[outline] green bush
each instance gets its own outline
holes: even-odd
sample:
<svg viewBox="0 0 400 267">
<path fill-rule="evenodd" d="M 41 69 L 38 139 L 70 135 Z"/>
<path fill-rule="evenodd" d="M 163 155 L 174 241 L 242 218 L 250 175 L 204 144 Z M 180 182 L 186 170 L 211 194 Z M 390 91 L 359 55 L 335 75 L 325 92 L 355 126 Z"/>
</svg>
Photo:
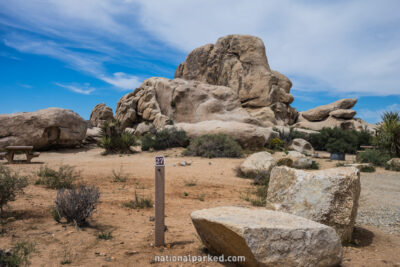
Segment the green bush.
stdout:
<svg viewBox="0 0 400 267">
<path fill-rule="evenodd" d="M 283 148 L 283 143 L 281 139 L 276 137 L 272 139 L 268 142 L 267 147 L 268 148 L 274 150 L 282 150 Z"/>
<path fill-rule="evenodd" d="M 225 134 L 208 134 L 193 139 L 190 144 L 187 148 L 183 153 L 184 155 L 193 156 L 208 157 L 206 158 L 224 157 L 237 158 L 242 156 L 243 152 L 241 147 L 232 137 Z"/>
<path fill-rule="evenodd" d="M 360 169 L 361 172 L 375 172 L 376 170 L 374 166 L 361 166 Z"/>
<path fill-rule="evenodd" d="M 51 169 L 47 166 L 41 167 L 37 175 L 40 178 L 34 183 L 40 185 L 44 185 L 48 188 L 54 189 L 69 188 L 74 188 L 74 183 L 80 176 L 80 172 L 76 172 L 74 166 L 65 165 L 61 165 L 58 170 Z"/>
<path fill-rule="evenodd" d="M 310 142 L 314 148 L 314 149 L 319 150 L 325 150 L 331 153 L 354 153 L 357 151 L 359 142 L 358 141 L 358 135 L 356 131 L 346 130 L 340 128 L 337 127 L 333 128 L 324 128 L 317 134 L 310 134 Z"/>
<path fill-rule="evenodd" d="M 142 145 L 141 144 L 142 151 L 147 151 L 151 149 L 158 150 L 164 150 L 168 148 L 179 147 L 184 147 L 188 146 L 189 142 L 189 138 L 184 130 L 179 130 L 174 127 L 170 128 L 167 128 L 157 132 L 155 135 L 148 134 L 143 137 L 141 141 Z"/>
<path fill-rule="evenodd" d="M 18 193 L 22 193 L 24 188 L 28 185 L 28 181 L 26 177 L 20 176 L 16 173 L 12 173 L 10 169 L 7 167 L 0 165 L 0 207 L 1 215 L 3 215 L 3 206 L 5 205 L 10 201 L 14 201 Z"/>
<path fill-rule="evenodd" d="M 103 124 L 101 128 L 101 140 L 99 146 L 105 149 L 104 154 L 117 153 L 122 153 L 120 154 L 128 153 L 132 153 L 131 146 L 137 145 L 137 141 L 135 136 L 131 133 L 127 132 L 122 128 L 121 123 L 117 120 L 112 120 L 114 121 L 109 121 Z"/>
<path fill-rule="evenodd" d="M 11 267 L 28 266 L 30 263 L 29 259 L 31 253 L 36 252 L 35 246 L 33 243 L 25 241 L 21 241 L 23 242 L 19 242 L 8 252 L 6 252 L 2 250 L 0 250 L 0 266 L 5 267 Z"/>
<path fill-rule="evenodd" d="M 311 166 L 306 169 L 309 169 L 318 170 L 320 168 L 319 163 L 313 160 Z"/>
<path fill-rule="evenodd" d="M 361 163 L 370 163 L 376 166 L 384 166 L 386 163 L 390 158 L 390 156 L 386 153 L 379 150 L 371 149 L 369 149 L 359 153 L 357 156 L 357 161 Z"/>
<path fill-rule="evenodd" d="M 388 153 L 392 157 L 396 156 L 400 157 L 400 117 L 399 112 L 385 112 L 382 117 L 382 121 L 379 126 L 377 130 L 377 134 L 374 142 L 377 148 Z"/>
</svg>

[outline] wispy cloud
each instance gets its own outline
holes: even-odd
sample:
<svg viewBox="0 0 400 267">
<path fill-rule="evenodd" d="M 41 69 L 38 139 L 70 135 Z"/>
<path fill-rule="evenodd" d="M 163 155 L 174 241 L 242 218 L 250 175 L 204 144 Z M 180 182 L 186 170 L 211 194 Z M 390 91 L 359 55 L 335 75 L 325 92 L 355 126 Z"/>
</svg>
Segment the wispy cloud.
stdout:
<svg viewBox="0 0 400 267">
<path fill-rule="evenodd" d="M 376 123 L 380 121 L 383 114 L 385 112 L 389 111 L 400 112 L 400 105 L 398 104 L 394 104 L 390 105 L 385 108 L 376 110 L 370 109 L 362 109 L 357 112 L 357 116 L 360 117 L 361 117 L 366 120 L 371 122 Z"/>
<path fill-rule="evenodd" d="M 398 73 L 400 66 L 400 2 L 396 0 L 380 0 L 316 1 L 300 0 L 265 1 L 261 0 L 242 1 L 238 0 L 203 1 L 161 0 L 126 0 L 122 1 L 106 0 L 72 0 L 68 1 L 48 0 L 22 0 L 0 1 L 0 25 L 15 30 L 15 34 L 6 36 L 6 44 L 25 52 L 46 55 L 66 62 L 70 67 L 92 75 L 122 89 L 132 88 L 135 83 L 135 76 L 128 74 L 118 77 L 119 69 L 107 70 L 107 64 L 131 66 L 150 72 L 142 63 L 157 59 L 173 65 L 179 63 L 177 59 L 191 50 L 206 43 L 213 43 L 221 36 L 238 33 L 255 35 L 261 37 L 266 45 L 269 62 L 272 68 L 278 70 L 292 78 L 295 90 L 314 92 L 326 91 L 341 97 L 348 95 L 400 95 L 400 77 Z"/>
<path fill-rule="evenodd" d="M 86 95 L 90 95 L 96 89 L 92 88 L 85 88 L 83 89 L 74 85 L 66 85 L 59 83 L 55 83 L 57 86 L 68 89 L 69 90 L 76 93 Z M 88 87 L 87 83 L 84 87 Z"/>
<path fill-rule="evenodd" d="M 107 77 L 103 76 L 101 79 L 106 82 L 113 85 L 118 88 L 121 88 L 125 90 L 132 90 L 137 88 L 140 84 L 138 77 L 121 72 L 116 72 L 118 73 L 114 73 L 112 77 Z"/>
</svg>

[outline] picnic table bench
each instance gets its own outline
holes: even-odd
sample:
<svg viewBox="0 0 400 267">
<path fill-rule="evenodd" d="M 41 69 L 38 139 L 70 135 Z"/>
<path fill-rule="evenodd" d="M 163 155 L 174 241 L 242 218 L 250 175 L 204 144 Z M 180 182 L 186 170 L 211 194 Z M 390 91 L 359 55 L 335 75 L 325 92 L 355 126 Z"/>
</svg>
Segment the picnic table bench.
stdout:
<svg viewBox="0 0 400 267">
<path fill-rule="evenodd" d="M 26 160 L 23 162 L 27 162 L 30 163 L 33 157 L 39 157 L 40 153 L 38 152 L 33 152 L 33 146 L 7 146 L 6 148 L 6 152 L 1 152 L 0 155 L 0 159 L 6 158 L 9 164 L 10 163 L 11 164 L 16 162 L 14 159 L 14 154 L 20 152 L 25 153 L 26 157 Z"/>
</svg>

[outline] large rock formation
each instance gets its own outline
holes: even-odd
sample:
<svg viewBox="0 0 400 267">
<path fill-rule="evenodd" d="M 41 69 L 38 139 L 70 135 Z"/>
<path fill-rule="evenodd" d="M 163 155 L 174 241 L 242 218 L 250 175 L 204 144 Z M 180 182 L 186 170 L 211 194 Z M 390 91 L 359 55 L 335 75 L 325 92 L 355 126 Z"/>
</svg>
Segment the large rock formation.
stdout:
<svg viewBox="0 0 400 267">
<path fill-rule="evenodd" d="M 133 126 L 143 121 L 153 122 L 158 129 L 163 127 L 171 121 L 175 123 L 183 122 L 188 123 L 195 123 L 208 120 L 235 121 L 255 124 L 260 126 L 261 122 L 251 117 L 246 110 L 242 107 L 236 92 L 229 87 L 212 85 L 195 81 L 189 81 L 181 79 L 151 78 L 143 82 L 141 86 L 131 93 L 126 95 L 120 99 L 117 105 L 116 118 L 120 120 L 125 127 Z"/>
<path fill-rule="evenodd" d="M 237 262 L 241 266 L 328 266 L 335 266 L 340 264 L 342 255 L 342 249 L 339 238 L 332 228 L 303 218 L 285 213 L 261 209 L 251 209 L 236 207 L 218 207 L 216 208 L 195 211 L 191 215 L 193 223 L 204 245 L 214 254 L 228 256 L 245 256 L 245 261 Z"/>
<path fill-rule="evenodd" d="M 270 128 L 259 127 L 254 125 L 233 121 L 224 121 L 212 120 L 210 121 L 203 121 L 196 123 L 178 123 L 174 125 L 179 129 L 183 129 L 187 133 L 189 137 L 196 137 L 207 134 L 216 134 L 220 133 L 229 135 L 239 143 L 242 147 L 255 149 L 256 148 L 264 147 L 264 146 L 271 138 L 278 137 L 278 133 L 274 131 Z"/>
<path fill-rule="evenodd" d="M 99 104 L 97 104 L 93 109 L 90 116 L 90 123 L 92 127 L 100 127 L 106 122 L 113 120 L 114 118 L 113 112 L 111 108 L 107 106 L 103 103 Z"/>
<path fill-rule="evenodd" d="M 86 135 L 87 125 L 86 121 L 76 113 L 70 110 L 58 108 L 49 108 L 33 112 L 28 112 L 0 115 L 0 150 L 4 150 L 6 146 L 13 145 L 32 145 L 36 149 L 43 149 L 61 147 L 70 147 L 79 145 Z"/>
<path fill-rule="evenodd" d="M 257 37 L 246 35 L 228 35 L 217 40 L 216 44 L 208 44 L 193 50 L 187 57 L 185 62 L 179 65 L 175 73 L 175 78 L 181 78 L 189 80 L 197 80 L 205 83 L 217 85 L 227 86 L 233 89 L 237 94 L 243 107 L 246 107 L 250 114 L 255 113 L 258 119 L 260 114 L 266 119 L 274 124 L 285 125 L 294 123 L 297 117 L 297 111 L 288 104 L 293 103 L 293 97 L 290 93 L 290 89 L 292 85 L 291 81 L 284 75 L 276 71 L 271 70 L 266 56 L 265 47 L 263 41 Z"/>
<path fill-rule="evenodd" d="M 267 207 L 276 210 L 286 212 L 300 216 L 331 226 L 335 229 L 343 242 L 350 242 L 357 213 L 359 196 L 361 191 L 360 180 L 360 173 L 358 169 L 352 167 L 336 168 L 324 170 L 308 172 L 285 167 L 275 167 L 271 173 L 267 197 Z"/>
</svg>

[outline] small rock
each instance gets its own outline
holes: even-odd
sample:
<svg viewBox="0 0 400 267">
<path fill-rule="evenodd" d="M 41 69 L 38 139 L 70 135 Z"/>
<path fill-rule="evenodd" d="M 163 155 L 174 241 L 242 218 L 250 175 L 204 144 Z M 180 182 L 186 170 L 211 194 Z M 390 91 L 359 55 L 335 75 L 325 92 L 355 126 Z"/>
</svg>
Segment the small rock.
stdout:
<svg viewBox="0 0 400 267">
<path fill-rule="evenodd" d="M 140 252 L 134 251 L 127 251 L 126 250 L 125 255 L 130 255 L 128 256 L 137 254 Z"/>
<path fill-rule="evenodd" d="M 155 221 L 155 217 L 154 216 L 150 216 L 149 219 L 149 221 Z"/>
</svg>

